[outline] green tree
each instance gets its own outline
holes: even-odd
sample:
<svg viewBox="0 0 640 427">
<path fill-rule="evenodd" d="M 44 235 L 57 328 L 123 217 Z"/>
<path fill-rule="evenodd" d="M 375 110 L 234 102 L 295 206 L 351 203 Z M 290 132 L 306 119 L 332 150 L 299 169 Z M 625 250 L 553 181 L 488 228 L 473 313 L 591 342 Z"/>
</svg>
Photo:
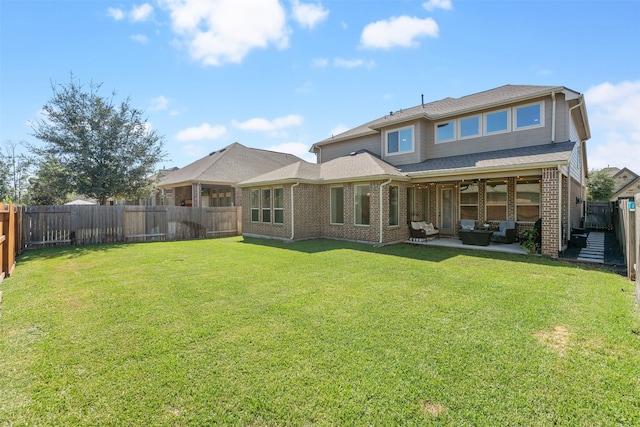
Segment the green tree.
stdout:
<svg viewBox="0 0 640 427">
<path fill-rule="evenodd" d="M 32 159 L 27 155 L 20 152 L 19 146 L 26 146 L 25 142 L 16 143 L 8 139 L 4 144 L 4 155 L 0 163 L 0 186 L 1 198 L 4 200 L 11 200 L 13 203 L 24 204 L 28 203 L 28 188 L 32 165 Z"/>
<path fill-rule="evenodd" d="M 54 157 L 49 157 L 39 162 L 35 176 L 30 179 L 29 186 L 30 203 L 37 205 L 58 205 L 66 203 L 70 199 L 69 194 L 71 191 L 71 186 L 69 180 L 70 175 L 60 163 Z"/>
<path fill-rule="evenodd" d="M 114 103 L 115 92 L 109 99 L 98 95 L 102 84 L 89 83 L 86 87 L 75 80 L 72 74 L 68 85 L 52 85 L 53 96 L 43 108 L 45 118 L 33 122 L 34 136 L 46 144 L 42 147 L 31 146 L 33 152 L 41 158 L 56 159 L 62 172 L 66 174 L 71 192 L 97 199 L 100 204 L 105 204 L 109 198 L 126 199 L 136 199 L 149 192 L 150 182 L 148 178 L 154 171 L 155 165 L 165 157 L 163 150 L 164 138 L 151 129 L 141 110 L 131 107 L 129 97 L 118 104 Z"/>
<path fill-rule="evenodd" d="M 615 179 L 601 170 L 593 170 L 589 172 L 587 187 L 587 199 L 597 201 L 607 201 L 614 195 Z"/>
</svg>

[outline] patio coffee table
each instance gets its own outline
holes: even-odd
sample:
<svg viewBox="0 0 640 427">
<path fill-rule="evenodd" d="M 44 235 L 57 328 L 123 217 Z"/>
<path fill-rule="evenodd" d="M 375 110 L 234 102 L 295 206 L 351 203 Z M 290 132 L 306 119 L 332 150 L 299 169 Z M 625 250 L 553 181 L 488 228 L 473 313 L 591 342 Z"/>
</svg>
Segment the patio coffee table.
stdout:
<svg viewBox="0 0 640 427">
<path fill-rule="evenodd" d="M 490 244 L 493 231 L 483 230 L 459 230 L 459 236 L 463 243 L 463 244 L 474 245 L 487 246 Z"/>
</svg>

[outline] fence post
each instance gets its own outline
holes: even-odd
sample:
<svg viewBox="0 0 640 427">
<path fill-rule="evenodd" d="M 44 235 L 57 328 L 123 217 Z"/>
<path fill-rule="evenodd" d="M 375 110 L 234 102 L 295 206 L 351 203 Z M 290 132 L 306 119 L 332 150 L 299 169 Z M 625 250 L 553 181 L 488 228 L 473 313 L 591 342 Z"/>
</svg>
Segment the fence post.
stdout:
<svg viewBox="0 0 640 427">
<path fill-rule="evenodd" d="M 3 245 L 2 268 L 3 272 L 8 276 L 12 275 L 15 265 L 15 245 L 16 241 L 15 234 L 16 227 L 15 226 L 15 211 L 13 205 L 5 205 L 6 212 L 6 220 L 4 229 L 7 234 L 5 241 Z"/>
</svg>

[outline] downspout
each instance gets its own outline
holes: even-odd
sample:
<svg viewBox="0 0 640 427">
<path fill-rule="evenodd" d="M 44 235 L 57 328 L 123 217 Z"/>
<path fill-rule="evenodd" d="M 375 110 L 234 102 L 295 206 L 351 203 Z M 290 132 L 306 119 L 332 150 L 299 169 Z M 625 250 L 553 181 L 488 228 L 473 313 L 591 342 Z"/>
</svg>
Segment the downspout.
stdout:
<svg viewBox="0 0 640 427">
<path fill-rule="evenodd" d="M 551 94 L 552 98 L 552 115 L 551 136 L 551 142 L 553 143 L 555 142 L 556 128 L 556 94 L 553 90 Z"/>
<path fill-rule="evenodd" d="M 393 178 L 389 178 L 389 180 L 385 182 L 380 185 L 379 198 L 379 244 L 383 244 L 383 202 L 382 198 L 383 192 L 383 187 L 391 183 L 392 179 Z"/>
<path fill-rule="evenodd" d="M 290 240 L 294 240 L 295 231 L 294 210 L 294 197 L 293 188 L 299 185 L 300 183 L 301 182 L 297 182 L 291 186 L 290 203 L 291 201 L 291 235 Z"/>
<path fill-rule="evenodd" d="M 558 198 L 558 219 L 559 223 L 558 232 L 558 253 L 562 252 L 562 248 L 563 244 L 562 239 L 562 185 L 562 169 L 559 163 L 557 167 L 559 173 L 558 186 L 559 184 L 558 193 L 559 197 Z"/>
</svg>

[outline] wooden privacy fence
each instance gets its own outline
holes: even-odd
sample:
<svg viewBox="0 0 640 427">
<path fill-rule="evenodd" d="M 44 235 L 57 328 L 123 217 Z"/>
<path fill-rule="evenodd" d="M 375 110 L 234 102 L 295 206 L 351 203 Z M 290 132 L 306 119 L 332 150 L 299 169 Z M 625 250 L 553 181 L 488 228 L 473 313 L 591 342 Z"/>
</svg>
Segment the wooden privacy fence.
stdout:
<svg viewBox="0 0 640 427">
<path fill-rule="evenodd" d="M 0 282 L 6 276 L 10 276 L 15 266 L 15 260 L 17 252 L 19 252 L 21 247 L 21 235 L 20 231 L 21 225 L 21 208 L 10 204 L 0 204 L 0 265 L 1 269 L 0 274 Z"/>
<path fill-rule="evenodd" d="M 640 304 L 640 281 L 637 280 L 637 271 L 640 266 L 640 214 L 638 214 L 637 208 L 631 209 L 631 201 L 627 200 L 620 200 L 618 207 L 618 215 L 616 227 L 616 232 L 618 240 L 624 255 L 628 273 L 628 279 L 636 281 L 638 301 Z M 634 199 L 640 201 L 640 193 Z"/>
<path fill-rule="evenodd" d="M 23 209 L 23 226 L 24 246 L 28 248 L 64 244 L 80 245 L 104 243 L 167 240 L 182 240 L 235 235 L 241 234 L 241 207 L 211 207 L 205 208 L 162 206 L 104 206 L 63 205 L 59 206 L 28 206 Z"/>
</svg>

